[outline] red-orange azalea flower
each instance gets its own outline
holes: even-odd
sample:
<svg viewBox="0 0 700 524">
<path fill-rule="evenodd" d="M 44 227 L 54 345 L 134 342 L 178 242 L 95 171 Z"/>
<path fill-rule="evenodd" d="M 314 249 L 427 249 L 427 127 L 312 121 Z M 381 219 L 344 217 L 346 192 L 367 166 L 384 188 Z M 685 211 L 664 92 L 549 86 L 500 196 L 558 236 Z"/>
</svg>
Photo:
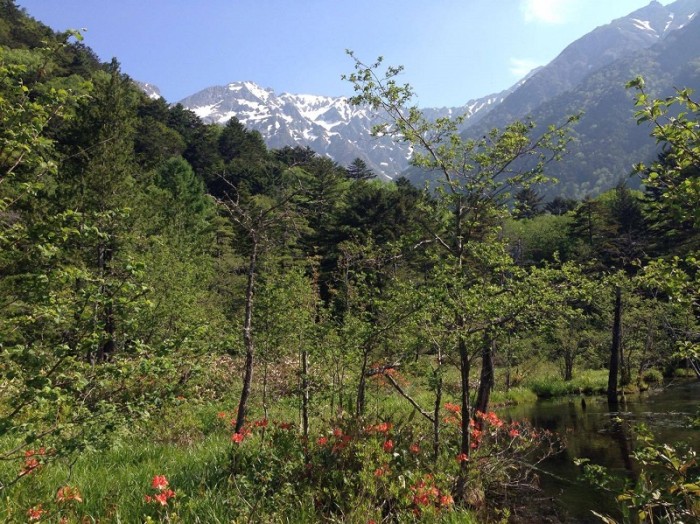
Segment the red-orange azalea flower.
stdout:
<svg viewBox="0 0 700 524">
<path fill-rule="evenodd" d="M 391 430 L 392 426 L 392 424 L 387 422 L 384 422 L 379 424 L 375 427 L 376 431 L 377 431 L 381 433 L 387 433 Z"/>
<path fill-rule="evenodd" d="M 63 486 L 57 491 L 56 500 L 59 502 L 67 502 L 73 500 L 77 502 L 83 502 L 81 495 L 77 488 L 69 486 Z"/>
<path fill-rule="evenodd" d="M 45 512 L 47 511 L 43 509 L 41 504 L 38 505 L 31 508 L 27 511 L 27 516 L 30 521 L 39 520 L 40 520 Z"/>
<path fill-rule="evenodd" d="M 440 501 L 439 501 L 441 506 L 448 506 L 452 505 L 454 502 L 452 495 L 447 494 L 440 496 Z"/>
<path fill-rule="evenodd" d="M 152 498 L 163 506 L 167 506 L 169 498 L 174 498 L 175 494 L 173 490 L 167 489 L 157 494 Z"/>
<path fill-rule="evenodd" d="M 461 414 L 461 409 L 460 405 L 447 402 L 444 406 L 446 410 L 456 414 Z"/>
<path fill-rule="evenodd" d="M 164 475 L 155 475 L 152 480 L 152 484 L 151 485 L 153 489 L 162 490 L 163 490 L 168 487 L 169 483 L 167 479 Z"/>
</svg>

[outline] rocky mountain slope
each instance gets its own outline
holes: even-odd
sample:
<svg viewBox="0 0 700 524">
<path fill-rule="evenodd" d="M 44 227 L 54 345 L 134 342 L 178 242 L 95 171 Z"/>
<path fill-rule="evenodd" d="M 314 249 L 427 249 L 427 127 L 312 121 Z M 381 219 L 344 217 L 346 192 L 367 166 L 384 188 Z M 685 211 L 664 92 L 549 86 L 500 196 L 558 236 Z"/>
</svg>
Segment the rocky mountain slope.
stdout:
<svg viewBox="0 0 700 524">
<path fill-rule="evenodd" d="M 525 79 L 505 91 L 474 100 L 459 108 L 428 108 L 423 111 L 431 118 L 466 114 L 464 136 L 478 136 L 488 129 L 502 126 L 514 120 L 529 117 L 544 125 L 559 122 L 569 114 L 585 111 L 584 117 L 575 130 L 577 141 L 570 156 L 555 168 L 563 183 L 555 190 L 574 197 L 607 189 L 629 170 L 631 159 L 639 162 L 654 153 L 653 143 L 649 143 L 647 130 L 636 127 L 633 118 L 632 94 L 625 92 L 624 84 L 639 74 L 644 75 L 651 84 L 657 86 L 659 95 L 669 95 L 673 86 L 694 86 L 694 60 L 700 58 L 693 36 L 700 33 L 697 14 L 700 10 L 700 0 L 678 0 L 666 6 L 656 1 L 608 24 L 597 28 L 568 46 L 549 64 L 534 71 Z M 390 178 L 406 172 L 415 182 L 422 182 L 428 175 L 408 168 L 411 151 L 403 144 L 397 144 L 386 138 L 371 138 L 369 129 L 383 118 L 363 108 L 351 107 L 346 99 L 312 95 L 280 94 L 251 82 L 234 82 L 224 86 L 209 87 L 180 101 L 182 105 L 192 110 L 206 122 L 224 123 L 232 117 L 238 118 L 246 127 L 259 131 L 270 148 L 279 148 L 288 145 L 308 146 L 320 154 L 328 155 L 342 165 L 347 165 L 356 158 L 362 158 L 376 173 Z"/>
<path fill-rule="evenodd" d="M 551 165 L 549 173 L 561 182 L 548 192 L 580 198 L 606 190 L 628 176 L 634 163 L 651 159 L 659 152 L 655 142 L 649 135 L 650 127 L 637 125 L 634 115 L 634 93 L 625 88 L 625 84 L 637 76 L 645 77 L 650 96 L 661 97 L 671 96 L 677 86 L 700 90 L 700 18 L 691 10 L 700 8 L 699 0 L 682 0 L 664 7 L 655 2 L 636 12 L 588 35 L 583 40 L 597 32 L 603 34 L 609 29 L 627 33 L 627 42 L 631 41 L 635 35 L 644 47 L 631 51 L 582 77 L 577 84 L 547 98 L 532 109 L 525 94 L 535 86 L 543 83 L 541 73 L 550 78 L 571 78 L 556 71 L 565 63 L 557 59 L 477 124 L 465 132 L 465 136 L 476 136 L 488 129 L 501 126 L 515 118 L 531 117 L 541 128 L 562 122 L 568 115 L 583 113 L 573 130 L 575 141 L 569 146 L 569 154 L 560 162 Z M 576 42 L 560 55 L 583 52 Z M 413 171 L 410 176 L 416 181 L 423 180 L 426 175 Z"/>
<path fill-rule="evenodd" d="M 209 87 L 180 101 L 182 105 L 192 110 L 205 122 L 222 124 L 235 117 L 248 128 L 259 131 L 270 148 L 279 148 L 289 145 L 309 146 L 319 154 L 328 155 L 342 165 L 347 165 L 357 158 L 361 158 L 377 173 L 390 178 L 406 169 L 411 152 L 407 146 L 395 143 L 388 138 L 375 138 L 370 136 L 371 127 L 381 121 L 381 115 L 376 115 L 367 109 L 350 106 L 346 98 L 283 93 L 277 95 L 272 89 L 263 88 L 252 82 L 234 82 L 224 86 Z M 501 102 L 513 89 L 471 101 L 459 108 L 427 108 L 426 113 L 432 118 L 465 114 L 468 120 L 476 121 Z"/>
</svg>

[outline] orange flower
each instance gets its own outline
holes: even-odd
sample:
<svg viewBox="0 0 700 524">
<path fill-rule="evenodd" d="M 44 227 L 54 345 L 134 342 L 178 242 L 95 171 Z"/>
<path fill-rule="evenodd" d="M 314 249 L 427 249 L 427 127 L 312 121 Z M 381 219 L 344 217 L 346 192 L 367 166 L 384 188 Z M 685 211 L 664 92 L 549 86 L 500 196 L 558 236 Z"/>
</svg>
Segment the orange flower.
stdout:
<svg viewBox="0 0 700 524">
<path fill-rule="evenodd" d="M 498 428 L 503 427 L 504 423 L 493 411 L 485 413 L 477 412 L 477 417 L 482 419 L 488 423 Z"/>
<path fill-rule="evenodd" d="M 31 508 L 27 511 L 27 516 L 30 521 L 39 520 L 40 520 L 44 513 L 47 511 L 43 509 L 41 504 L 40 504 L 36 506 Z"/>
<path fill-rule="evenodd" d="M 227 413 L 223 411 L 217 413 L 217 418 L 222 419 L 228 418 L 227 417 Z"/>
<path fill-rule="evenodd" d="M 392 424 L 387 422 L 384 422 L 379 424 L 375 427 L 376 431 L 377 431 L 381 433 L 387 433 L 391 430 L 392 426 Z"/>
<path fill-rule="evenodd" d="M 264 418 L 254 422 L 254 426 L 257 427 L 262 427 L 264 428 L 268 426 L 268 420 L 265 418 Z"/>
<path fill-rule="evenodd" d="M 389 439 L 385 441 L 383 445 L 383 450 L 388 453 L 389 453 L 393 450 L 394 446 L 393 440 Z"/>
<path fill-rule="evenodd" d="M 236 443 L 239 444 L 245 439 L 245 434 L 241 432 L 237 432 L 232 435 L 231 440 Z"/>
<path fill-rule="evenodd" d="M 414 454 L 419 454 L 420 452 L 420 447 L 418 443 L 414 443 L 409 447 L 409 451 Z"/>
<path fill-rule="evenodd" d="M 334 428 L 333 433 L 334 436 L 337 437 L 342 437 L 343 434 L 342 429 L 338 428 Z"/>
<path fill-rule="evenodd" d="M 323 446 L 328 443 L 328 438 L 324 436 L 323 436 L 319 438 L 318 439 L 317 441 L 318 445 Z"/>
<path fill-rule="evenodd" d="M 174 491 L 168 489 L 163 491 L 162 491 L 153 497 L 154 500 L 159 503 L 163 506 L 167 505 L 169 499 L 174 497 L 175 495 Z"/>
<path fill-rule="evenodd" d="M 447 402 L 444 406 L 446 410 L 451 412 L 455 414 L 461 414 L 461 407 L 457 404 L 455 404 Z"/>
<path fill-rule="evenodd" d="M 520 432 L 516 429 L 511 429 L 509 432 L 509 436 L 512 438 L 518 437 L 520 434 Z"/>
<path fill-rule="evenodd" d="M 456 456 L 456 458 L 457 462 L 461 463 L 462 462 L 468 461 L 469 459 L 468 455 L 465 453 L 461 453 Z"/>
<path fill-rule="evenodd" d="M 451 495 L 447 494 L 446 495 L 442 495 L 439 502 L 441 506 L 448 506 L 453 505 L 454 501 Z"/>
<path fill-rule="evenodd" d="M 56 498 L 58 502 L 67 502 L 71 500 L 75 500 L 77 502 L 83 502 L 81 495 L 77 488 L 69 486 L 64 486 L 59 489 L 57 493 Z"/>
<path fill-rule="evenodd" d="M 169 483 L 167 479 L 164 475 L 155 475 L 152 480 L 152 484 L 151 485 L 153 489 L 162 490 L 164 490 L 169 484 Z"/>
<path fill-rule="evenodd" d="M 24 467 L 18 476 L 22 476 L 30 474 L 41 466 L 41 463 L 35 458 L 29 456 L 24 459 Z"/>
</svg>

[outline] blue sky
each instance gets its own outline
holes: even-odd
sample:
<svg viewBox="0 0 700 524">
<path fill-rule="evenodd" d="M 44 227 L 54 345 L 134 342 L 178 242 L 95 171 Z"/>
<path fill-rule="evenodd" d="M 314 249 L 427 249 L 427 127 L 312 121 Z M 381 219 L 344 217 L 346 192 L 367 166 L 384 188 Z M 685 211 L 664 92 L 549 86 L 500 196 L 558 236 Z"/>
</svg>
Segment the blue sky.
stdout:
<svg viewBox="0 0 700 524">
<path fill-rule="evenodd" d="M 534 66 L 547 63 L 574 40 L 597 27 L 648 4 L 647 0 L 74 0 L 16 0 L 29 14 L 55 29 L 86 28 L 85 41 L 104 61 L 117 56 L 125 72 L 134 78 L 157 85 L 170 103 L 210 86 L 248 80 L 281 92 L 336 96 L 352 94 L 351 86 L 339 78 L 352 71 L 353 66 L 344 49 L 353 49 L 358 57 L 368 62 L 381 55 L 389 65 L 405 65 L 404 80 L 414 86 L 420 106 L 456 106 L 509 87 Z"/>
</svg>

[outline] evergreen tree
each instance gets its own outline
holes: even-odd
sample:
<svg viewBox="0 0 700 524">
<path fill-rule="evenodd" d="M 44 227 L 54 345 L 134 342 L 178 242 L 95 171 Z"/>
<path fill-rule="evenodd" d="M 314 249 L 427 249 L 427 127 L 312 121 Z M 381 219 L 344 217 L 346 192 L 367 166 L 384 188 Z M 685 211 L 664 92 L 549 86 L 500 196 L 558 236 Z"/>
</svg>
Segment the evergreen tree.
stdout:
<svg viewBox="0 0 700 524">
<path fill-rule="evenodd" d="M 374 171 L 368 168 L 366 162 L 360 158 L 355 158 L 352 162 L 346 169 L 347 175 L 350 179 L 357 180 L 367 180 L 375 177 Z"/>
<path fill-rule="evenodd" d="M 526 187 L 515 193 L 514 198 L 514 209 L 513 214 L 516 219 L 524 219 L 533 218 L 543 212 L 541 211 L 543 197 L 537 193 L 535 189 L 531 187 Z"/>
<path fill-rule="evenodd" d="M 570 199 L 559 196 L 555 197 L 544 205 L 545 210 L 551 214 L 559 216 L 563 215 L 575 209 L 577 205 L 577 201 L 574 199 Z"/>
</svg>

